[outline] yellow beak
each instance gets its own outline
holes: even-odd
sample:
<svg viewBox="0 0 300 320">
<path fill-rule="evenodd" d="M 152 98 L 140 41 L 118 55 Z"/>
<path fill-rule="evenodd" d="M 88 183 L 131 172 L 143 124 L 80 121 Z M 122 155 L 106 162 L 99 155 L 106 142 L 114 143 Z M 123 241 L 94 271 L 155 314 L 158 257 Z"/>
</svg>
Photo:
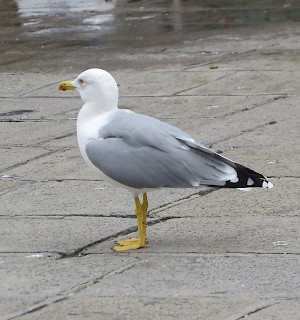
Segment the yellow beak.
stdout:
<svg viewBox="0 0 300 320">
<path fill-rule="evenodd" d="M 73 84 L 72 86 L 72 81 L 62 81 L 58 86 L 58 90 L 66 91 L 67 90 L 75 90 L 76 88 Z"/>
</svg>

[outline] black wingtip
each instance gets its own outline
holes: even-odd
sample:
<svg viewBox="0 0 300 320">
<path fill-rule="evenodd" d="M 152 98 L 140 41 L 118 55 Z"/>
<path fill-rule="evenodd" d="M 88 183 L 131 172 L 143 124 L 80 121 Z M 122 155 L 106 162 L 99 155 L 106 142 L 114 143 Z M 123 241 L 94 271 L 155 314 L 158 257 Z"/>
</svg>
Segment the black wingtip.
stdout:
<svg viewBox="0 0 300 320">
<path fill-rule="evenodd" d="M 263 175 L 252 170 L 239 164 L 235 164 L 235 168 L 237 172 L 237 176 L 236 178 L 226 182 L 224 186 L 226 188 L 250 188 L 257 187 L 262 188 L 269 189 L 273 188 L 273 184 Z"/>
</svg>

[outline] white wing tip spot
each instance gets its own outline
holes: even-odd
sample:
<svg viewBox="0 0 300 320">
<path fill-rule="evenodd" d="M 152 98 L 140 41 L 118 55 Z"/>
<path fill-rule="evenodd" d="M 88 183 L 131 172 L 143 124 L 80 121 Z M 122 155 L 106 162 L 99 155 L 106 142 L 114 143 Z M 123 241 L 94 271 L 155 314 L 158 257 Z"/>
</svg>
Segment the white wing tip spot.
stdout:
<svg viewBox="0 0 300 320">
<path fill-rule="evenodd" d="M 250 186 L 254 184 L 254 181 L 249 177 L 247 181 L 247 186 Z"/>
<path fill-rule="evenodd" d="M 239 179 L 237 176 L 235 177 L 234 178 L 230 180 L 230 182 L 235 183 L 236 183 L 240 180 Z"/>
<path fill-rule="evenodd" d="M 270 182 L 268 181 L 263 181 L 262 186 L 262 188 L 269 188 L 269 189 L 273 188 L 274 185 Z"/>
</svg>

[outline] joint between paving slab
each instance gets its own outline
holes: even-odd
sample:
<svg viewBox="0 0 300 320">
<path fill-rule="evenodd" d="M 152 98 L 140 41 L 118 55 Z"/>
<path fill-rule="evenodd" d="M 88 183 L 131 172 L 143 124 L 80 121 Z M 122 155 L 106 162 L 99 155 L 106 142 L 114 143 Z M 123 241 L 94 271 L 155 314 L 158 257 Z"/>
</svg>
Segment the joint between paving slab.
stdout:
<svg viewBox="0 0 300 320">
<path fill-rule="evenodd" d="M 234 111 L 227 113 L 220 117 L 216 117 L 216 118 L 221 119 L 223 119 L 229 116 L 235 115 L 240 113 L 243 112 L 250 111 L 257 108 L 261 107 L 278 100 L 282 99 L 287 98 L 287 95 L 280 95 L 273 98 L 267 100 L 260 103 L 254 104 L 253 106 L 244 108 L 243 109 Z"/>
<path fill-rule="evenodd" d="M 248 252 L 240 252 L 235 253 L 231 252 L 215 253 L 205 252 L 204 253 L 197 251 L 188 251 L 182 252 L 180 251 L 176 252 L 172 251 L 154 252 L 145 252 L 142 250 L 137 252 L 132 251 L 130 256 L 139 257 L 144 255 L 149 258 L 151 256 L 160 256 L 158 255 L 168 256 L 172 257 L 173 256 L 192 257 L 215 258 L 225 258 L 223 259 L 232 258 L 252 258 L 258 256 L 258 255 L 262 257 L 269 258 L 275 258 L 282 259 L 283 253 L 278 253 Z M 300 254 L 295 254 L 291 253 L 287 258 L 298 258 Z M 98 255 L 103 253 L 90 253 L 88 254 Z M 293 299 L 298 299 L 297 297 Z"/>
<path fill-rule="evenodd" d="M 254 251 L 242 252 L 227 251 L 226 254 L 230 255 L 239 256 L 246 256 L 250 255 L 255 256 L 274 257 L 279 257 L 277 258 L 284 256 L 289 256 L 296 257 L 300 256 L 300 252 L 258 252 Z"/>
<path fill-rule="evenodd" d="M 72 132 L 67 133 L 63 135 L 56 137 L 54 137 L 40 141 L 36 144 L 39 146 L 41 146 L 43 144 L 48 142 L 62 139 L 73 136 L 74 135 L 76 135 L 76 131 L 72 131 Z M 68 148 L 64 149 L 67 150 L 68 150 Z"/>
<path fill-rule="evenodd" d="M 0 122 L 3 123 L 41 123 L 45 122 L 46 123 L 53 122 L 70 121 L 74 121 L 74 119 L 51 119 L 53 118 L 46 119 L 48 118 L 41 119 L 35 118 L 37 119 L 32 118 L 30 119 L 0 119 Z"/>
<path fill-rule="evenodd" d="M 225 78 L 234 74 L 237 73 L 236 71 L 234 72 L 229 73 L 217 78 L 217 79 L 210 81 L 206 83 L 201 84 L 185 89 L 178 91 L 172 94 L 174 95 L 171 96 L 175 96 L 180 95 L 185 92 L 190 90 L 202 87 L 215 82 Z"/>
<path fill-rule="evenodd" d="M 25 96 L 27 96 L 31 93 L 35 92 L 48 87 L 54 85 L 58 85 L 59 83 L 59 81 L 57 82 L 58 81 L 54 81 L 56 82 L 48 83 L 40 87 L 29 91 L 21 94 L 17 96 L 19 98 Z"/>
<path fill-rule="evenodd" d="M 268 178 L 277 179 L 299 179 L 300 177 L 300 176 L 287 175 L 281 176 L 272 176 L 268 175 Z"/>
<path fill-rule="evenodd" d="M 57 182 L 59 183 L 67 181 L 76 182 L 76 181 L 85 182 L 104 182 L 104 180 L 98 179 L 75 179 L 70 178 L 66 179 L 43 179 L 37 180 L 39 179 L 20 178 L 16 176 L 12 176 L 11 178 L 3 179 L 0 178 L 0 180 L 9 180 L 24 182 L 39 183 Z M 61 149 L 57 151 L 66 151 L 63 149 Z M 10 169 L 12 168 L 8 168 L 6 169 Z M 31 159 L 34 160 L 36 159 Z"/>
<path fill-rule="evenodd" d="M 58 140 L 73 136 L 74 135 L 76 135 L 76 133 L 77 132 L 73 131 L 63 135 L 55 137 L 52 137 L 48 139 L 41 140 L 26 144 L 3 144 L 1 145 L 0 143 L 0 147 L 10 148 L 13 147 L 37 147 L 50 148 L 42 145 L 49 142 Z M 67 150 L 73 148 L 68 146 L 66 149 L 66 147 L 62 147 L 55 151 L 63 150 Z"/>
<path fill-rule="evenodd" d="M 64 253 L 57 251 L 48 251 L 42 250 L 44 251 L 0 251 L 0 254 L 5 255 L 27 255 L 24 257 L 29 258 L 51 258 L 55 260 L 58 260 Z"/>
<path fill-rule="evenodd" d="M 34 56 L 30 56 L 30 57 L 18 59 L 12 59 L 12 60 L 7 62 L 6 60 L 4 63 L 0 63 L 0 66 L 6 66 L 17 63 L 22 62 L 28 60 L 30 60 L 36 57 Z"/>
<path fill-rule="evenodd" d="M 252 50 L 247 50 L 239 53 L 237 52 L 231 52 L 227 54 L 227 57 L 224 56 L 216 60 L 214 59 L 211 61 L 200 64 L 194 64 L 187 67 L 182 70 L 186 71 L 193 71 L 188 69 L 190 69 L 203 66 L 214 64 L 221 62 L 224 63 L 224 61 L 229 61 L 233 59 L 231 58 L 234 58 L 257 51 L 257 49 L 250 49 Z M 203 51 L 201 52 L 211 53 L 214 51 Z M 226 52 L 225 50 L 224 53 Z"/>
<path fill-rule="evenodd" d="M 39 155 L 30 159 L 25 160 L 11 166 L 4 168 L 0 170 L 0 174 L 8 170 L 11 170 L 23 165 L 24 165 L 32 161 L 40 159 L 47 156 L 52 155 L 59 152 L 68 150 L 68 148 L 62 148 L 57 150 L 53 150 L 49 151 L 49 150 L 45 148 L 45 150 L 48 150 L 48 152 L 44 154 Z M 33 181 L 31 180 L 27 180 L 15 179 L 18 177 L 12 177 L 13 180 L 26 181 Z"/>
<path fill-rule="evenodd" d="M 13 314 L 8 315 L 1 320 L 11 320 L 16 319 L 22 316 L 30 314 L 42 309 L 55 303 L 58 303 L 68 299 L 75 294 L 93 285 L 98 283 L 102 280 L 109 277 L 116 275 L 121 274 L 135 267 L 140 261 L 139 257 L 134 257 L 139 260 L 135 263 L 128 264 L 98 277 L 96 277 L 80 284 L 57 294 L 53 297 L 47 299 L 32 306 L 31 306 L 24 310 L 18 311 Z"/>
<path fill-rule="evenodd" d="M 210 187 L 209 189 L 201 190 L 182 198 L 176 201 L 167 203 L 153 209 L 149 210 L 148 215 L 149 213 L 149 217 L 157 217 L 156 214 L 157 213 L 164 211 L 170 208 L 174 207 L 191 200 L 204 196 L 220 189 L 219 187 Z M 171 216 L 168 218 L 181 218 L 179 217 L 171 217 Z M 187 217 L 189 216 L 184 216 Z"/>
<path fill-rule="evenodd" d="M 249 93 L 239 94 L 235 94 L 225 93 L 227 94 L 222 93 L 218 94 L 219 93 L 208 94 L 210 93 L 204 94 L 180 94 L 179 97 L 247 97 L 270 96 L 280 96 L 293 97 L 297 97 L 297 95 L 283 92 L 284 93 Z M 172 96 L 160 96 L 163 97 L 175 97 L 171 95 Z M 138 97 L 144 97 L 142 96 L 135 96 Z M 156 97 L 161 97 L 159 96 L 153 96 Z"/>
<path fill-rule="evenodd" d="M 252 132 L 256 130 L 267 126 L 276 124 L 278 122 L 276 121 L 270 121 L 256 126 L 252 128 L 246 130 L 242 130 L 239 134 L 229 136 L 224 139 L 219 139 L 221 140 L 216 141 L 209 145 L 209 148 L 213 148 L 214 145 L 217 144 L 224 142 L 237 137 L 244 135 L 244 134 Z"/>
</svg>

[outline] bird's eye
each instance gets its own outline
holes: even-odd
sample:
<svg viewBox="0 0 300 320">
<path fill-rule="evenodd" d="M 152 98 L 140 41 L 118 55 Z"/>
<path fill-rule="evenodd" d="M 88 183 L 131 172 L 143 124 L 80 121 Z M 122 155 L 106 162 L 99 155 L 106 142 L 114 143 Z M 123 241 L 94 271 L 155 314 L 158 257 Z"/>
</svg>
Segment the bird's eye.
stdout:
<svg viewBox="0 0 300 320">
<path fill-rule="evenodd" d="M 80 84 L 83 84 L 84 82 L 84 80 L 80 78 L 79 80 L 78 80 Z"/>
</svg>

